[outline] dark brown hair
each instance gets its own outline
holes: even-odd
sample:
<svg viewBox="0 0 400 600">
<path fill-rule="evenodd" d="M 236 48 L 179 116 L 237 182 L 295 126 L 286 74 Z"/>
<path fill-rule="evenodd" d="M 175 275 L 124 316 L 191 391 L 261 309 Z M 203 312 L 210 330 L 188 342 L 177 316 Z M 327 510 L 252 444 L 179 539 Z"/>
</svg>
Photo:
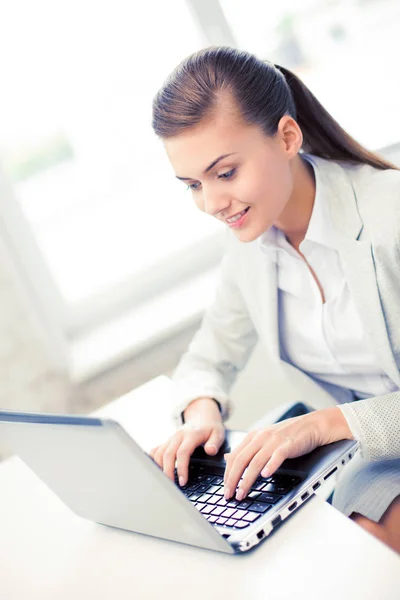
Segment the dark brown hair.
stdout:
<svg viewBox="0 0 400 600">
<path fill-rule="evenodd" d="M 378 155 L 366 149 L 350 136 L 334 119 L 299 78 L 286 68 L 259 59 L 251 53 L 231 47 L 213 46 L 201 50 L 187 57 L 172 72 L 154 98 L 152 126 L 156 134 L 164 139 L 174 136 L 212 116 L 223 93 L 227 91 L 239 110 L 241 118 L 247 123 L 260 126 L 266 135 L 275 135 L 281 117 L 287 114 L 296 120 L 303 133 L 303 151 L 326 159 L 365 164 L 381 169 L 397 169 L 397 167 Z"/>
</svg>

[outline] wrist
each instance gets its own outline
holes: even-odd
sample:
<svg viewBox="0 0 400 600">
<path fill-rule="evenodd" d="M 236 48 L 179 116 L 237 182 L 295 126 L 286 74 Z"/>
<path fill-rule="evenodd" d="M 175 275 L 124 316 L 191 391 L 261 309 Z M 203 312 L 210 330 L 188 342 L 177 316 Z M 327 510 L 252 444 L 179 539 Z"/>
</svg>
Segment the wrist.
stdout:
<svg viewBox="0 0 400 600">
<path fill-rule="evenodd" d="M 320 443 L 323 445 L 346 439 L 354 439 L 350 428 L 344 415 L 338 406 L 336 406 L 316 411 L 310 414 L 317 416 L 318 422 L 318 429 L 321 440 Z"/>
<path fill-rule="evenodd" d="M 182 414 L 182 417 L 184 424 L 190 420 L 198 419 L 212 421 L 222 421 L 221 413 L 217 401 L 209 397 L 204 397 L 193 400 L 187 407 Z"/>
</svg>

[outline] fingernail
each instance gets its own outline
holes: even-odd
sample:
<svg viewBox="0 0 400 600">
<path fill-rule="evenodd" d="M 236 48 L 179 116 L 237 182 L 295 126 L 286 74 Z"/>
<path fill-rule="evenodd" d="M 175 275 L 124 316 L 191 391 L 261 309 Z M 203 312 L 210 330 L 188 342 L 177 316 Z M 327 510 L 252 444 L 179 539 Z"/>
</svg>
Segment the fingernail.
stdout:
<svg viewBox="0 0 400 600">
<path fill-rule="evenodd" d="M 179 476 L 179 482 L 180 486 L 183 486 L 185 484 L 185 480 L 183 476 Z"/>
<path fill-rule="evenodd" d="M 229 499 L 231 496 L 230 490 L 229 488 L 225 488 L 224 493 L 225 499 Z"/>
<path fill-rule="evenodd" d="M 244 498 L 245 494 L 244 490 L 241 488 L 239 488 L 236 494 L 236 498 L 239 502 L 240 501 Z"/>
<path fill-rule="evenodd" d="M 270 475 L 270 473 L 268 469 L 266 468 L 264 468 L 261 473 L 261 476 L 265 478 L 265 477 L 269 477 Z"/>
<path fill-rule="evenodd" d="M 207 445 L 207 451 L 214 454 L 217 452 L 217 449 L 215 445 Z"/>
</svg>

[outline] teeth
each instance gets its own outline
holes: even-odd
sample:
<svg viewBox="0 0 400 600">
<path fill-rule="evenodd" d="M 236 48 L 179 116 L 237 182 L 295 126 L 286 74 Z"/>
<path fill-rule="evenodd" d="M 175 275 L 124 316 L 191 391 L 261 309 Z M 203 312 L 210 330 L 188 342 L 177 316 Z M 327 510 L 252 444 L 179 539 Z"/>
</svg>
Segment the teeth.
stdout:
<svg viewBox="0 0 400 600">
<path fill-rule="evenodd" d="M 232 223 L 236 221 L 241 218 L 246 211 L 246 209 L 245 208 L 242 212 L 237 215 L 232 217 L 228 219 L 227 220 L 228 223 Z"/>
</svg>

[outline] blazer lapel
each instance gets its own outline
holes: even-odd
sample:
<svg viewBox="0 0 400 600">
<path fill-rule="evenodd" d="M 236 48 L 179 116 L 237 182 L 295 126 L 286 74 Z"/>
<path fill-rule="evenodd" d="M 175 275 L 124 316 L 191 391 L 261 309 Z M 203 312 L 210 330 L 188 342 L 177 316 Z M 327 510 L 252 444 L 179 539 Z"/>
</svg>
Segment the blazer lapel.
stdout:
<svg viewBox="0 0 400 600">
<path fill-rule="evenodd" d="M 336 163 L 317 158 L 316 162 L 323 182 L 330 209 L 330 213 L 337 233 L 337 246 L 348 285 L 357 308 L 365 330 L 376 352 L 381 367 L 396 384 L 400 385 L 400 374 L 391 348 L 380 298 L 375 269 L 372 244 L 358 239 L 362 230 L 363 224 L 358 211 L 354 189 L 350 179 L 345 170 Z"/>
</svg>

